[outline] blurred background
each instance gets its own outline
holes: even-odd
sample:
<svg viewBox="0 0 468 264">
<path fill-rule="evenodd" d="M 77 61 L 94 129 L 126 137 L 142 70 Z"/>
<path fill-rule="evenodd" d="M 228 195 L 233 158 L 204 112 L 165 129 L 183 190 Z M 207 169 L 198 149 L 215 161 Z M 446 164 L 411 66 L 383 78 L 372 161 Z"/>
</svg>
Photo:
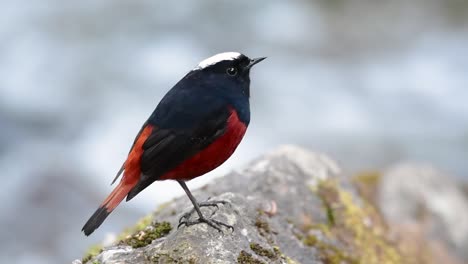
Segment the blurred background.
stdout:
<svg viewBox="0 0 468 264">
<path fill-rule="evenodd" d="M 252 121 L 245 139 L 231 159 L 210 175 L 188 183 L 193 188 L 244 164 L 280 144 L 291 143 L 329 154 L 349 173 L 372 169 L 380 169 L 399 161 L 421 161 L 430 163 L 465 182 L 468 178 L 468 2 L 460 0 L 370 1 L 328 0 L 306 1 L 115 1 L 66 1 L 48 0 L 44 1 L 2 1 L 0 15 L 0 165 L 3 189 L 0 193 L 0 263 L 67 263 L 80 256 L 90 244 L 103 240 L 109 232 L 118 232 L 169 199 L 184 193 L 176 183 L 166 182 L 153 185 L 129 203 L 123 203 L 93 235 L 87 239 L 79 230 L 111 189 L 109 185 L 124 159 L 136 133 L 164 94 L 202 59 L 223 51 L 239 51 L 251 57 L 268 56 L 252 73 L 251 102 Z"/>
</svg>

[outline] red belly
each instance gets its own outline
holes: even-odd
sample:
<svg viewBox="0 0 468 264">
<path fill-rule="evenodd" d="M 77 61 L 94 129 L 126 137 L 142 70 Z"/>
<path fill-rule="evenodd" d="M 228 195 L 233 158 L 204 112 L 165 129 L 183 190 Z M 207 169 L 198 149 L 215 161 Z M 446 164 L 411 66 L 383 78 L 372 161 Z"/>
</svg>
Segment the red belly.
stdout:
<svg viewBox="0 0 468 264">
<path fill-rule="evenodd" d="M 231 114 L 227 122 L 227 128 L 224 134 L 206 148 L 204 149 L 194 156 L 188 159 L 174 169 L 161 176 L 158 180 L 165 180 L 169 179 L 178 180 L 189 180 L 202 175 L 216 168 L 226 161 L 233 153 L 239 144 L 243 137 L 247 128 L 239 119 L 235 110 L 231 110 Z"/>
</svg>

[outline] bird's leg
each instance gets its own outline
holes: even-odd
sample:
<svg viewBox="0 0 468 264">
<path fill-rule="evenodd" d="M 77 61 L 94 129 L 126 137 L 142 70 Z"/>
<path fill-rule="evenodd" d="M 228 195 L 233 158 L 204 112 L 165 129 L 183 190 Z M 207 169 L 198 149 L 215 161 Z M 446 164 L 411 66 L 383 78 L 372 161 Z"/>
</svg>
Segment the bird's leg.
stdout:
<svg viewBox="0 0 468 264">
<path fill-rule="evenodd" d="M 227 204 L 227 201 L 210 201 L 198 203 L 195 198 L 191 193 L 184 181 L 178 181 L 181 186 L 184 190 L 191 201 L 194 207 L 191 211 L 185 214 L 180 218 L 178 228 L 182 225 L 189 226 L 204 223 L 212 227 L 220 232 L 222 232 L 220 227 L 223 226 L 234 230 L 233 226 L 224 223 L 214 219 L 211 219 L 204 217 L 199 207 L 208 206 L 213 206 L 218 207 L 219 203 L 223 204 Z M 197 220 L 190 221 L 190 216 L 195 210 L 199 217 Z"/>
</svg>

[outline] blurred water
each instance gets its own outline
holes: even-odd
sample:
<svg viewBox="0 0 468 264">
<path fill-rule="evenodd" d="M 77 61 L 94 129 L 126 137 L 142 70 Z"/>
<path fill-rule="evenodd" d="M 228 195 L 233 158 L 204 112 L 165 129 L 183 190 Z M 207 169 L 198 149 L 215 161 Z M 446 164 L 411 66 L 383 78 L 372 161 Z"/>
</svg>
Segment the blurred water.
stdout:
<svg viewBox="0 0 468 264">
<path fill-rule="evenodd" d="M 461 178 L 468 178 L 468 105 L 465 101 L 468 97 L 467 5 L 459 1 L 393 1 L 389 3 L 377 3 L 373 1 L 206 1 L 194 2 L 186 0 L 175 3 L 156 1 L 89 1 L 70 2 L 49 0 L 38 2 L 2 2 L 0 21 L 0 169 L 4 175 L 2 182 L 7 191 L 0 192 L 0 226 L 9 239 L 0 243 L 0 262 L 14 260 L 18 263 L 61 263 L 80 256 L 86 245 L 102 239 L 106 232 L 115 231 L 133 222 L 158 204 L 184 192 L 174 183 L 165 182 L 152 186 L 129 204 L 122 205 L 93 237 L 85 239 L 78 230 L 110 189 L 108 185 L 124 159 L 135 134 L 166 91 L 201 60 L 218 52 L 234 50 L 253 56 L 269 56 L 252 74 L 252 122 L 245 139 L 233 157 L 211 175 L 191 182 L 189 186 L 199 186 L 281 143 L 295 143 L 329 153 L 349 171 L 382 167 L 400 160 L 420 160 L 430 162 Z"/>
</svg>

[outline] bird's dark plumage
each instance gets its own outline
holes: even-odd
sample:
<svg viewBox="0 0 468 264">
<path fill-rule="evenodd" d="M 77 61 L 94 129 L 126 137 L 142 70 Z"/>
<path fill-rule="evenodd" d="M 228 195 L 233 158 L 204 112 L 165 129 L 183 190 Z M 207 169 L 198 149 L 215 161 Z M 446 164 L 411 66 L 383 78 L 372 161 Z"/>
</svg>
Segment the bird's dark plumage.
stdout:
<svg viewBox="0 0 468 264">
<path fill-rule="evenodd" d="M 155 181 L 171 179 L 181 181 L 189 180 L 202 175 L 212 170 L 223 163 L 234 151 L 241 140 L 250 121 L 249 97 L 250 93 L 250 68 L 255 64 L 263 59 L 252 60 L 244 55 L 237 53 L 221 53 L 201 62 L 198 67 L 191 71 L 168 92 L 142 127 L 136 138 L 125 162 L 114 180 L 123 172 L 123 176 L 119 184 L 85 225 L 82 229 L 87 236 L 93 232 L 125 197 L 129 200 Z"/>
</svg>

